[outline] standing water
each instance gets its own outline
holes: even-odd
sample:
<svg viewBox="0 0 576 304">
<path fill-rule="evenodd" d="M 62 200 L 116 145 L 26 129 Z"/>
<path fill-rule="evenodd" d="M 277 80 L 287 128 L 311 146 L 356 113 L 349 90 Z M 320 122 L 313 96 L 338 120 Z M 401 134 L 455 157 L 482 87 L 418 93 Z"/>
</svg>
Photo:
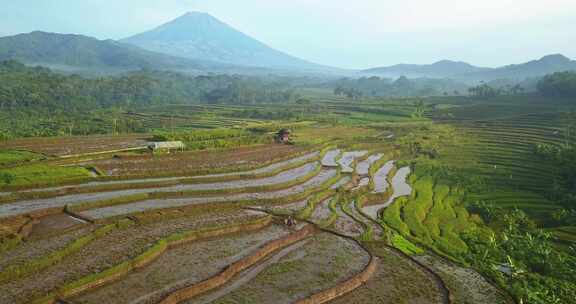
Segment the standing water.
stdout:
<svg viewBox="0 0 576 304">
<path fill-rule="evenodd" d="M 386 203 L 377 205 L 368 206 L 363 208 L 363 211 L 372 218 L 377 219 L 379 211 L 387 207 L 395 201 L 399 197 L 411 195 L 412 189 L 410 185 L 405 181 L 411 172 L 410 167 L 403 167 L 397 171 L 395 175 L 392 179 L 392 183 L 393 193 Z"/>
</svg>

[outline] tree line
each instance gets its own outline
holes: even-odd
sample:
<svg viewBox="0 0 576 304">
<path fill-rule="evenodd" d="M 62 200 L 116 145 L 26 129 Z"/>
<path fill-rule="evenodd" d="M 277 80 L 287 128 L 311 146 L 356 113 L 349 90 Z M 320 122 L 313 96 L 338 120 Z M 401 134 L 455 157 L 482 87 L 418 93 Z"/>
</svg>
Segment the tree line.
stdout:
<svg viewBox="0 0 576 304">
<path fill-rule="evenodd" d="M 119 124 L 115 123 L 122 112 L 151 105 L 218 103 L 247 104 L 295 102 L 299 97 L 288 81 L 281 79 L 266 79 L 255 77 L 232 75 L 215 75 L 191 76 L 172 72 L 145 70 L 114 76 L 91 78 L 57 73 L 43 67 L 29 67 L 17 61 L 2 61 L 0 65 L 0 139 L 27 136 L 52 136 L 98 134 L 104 134 L 121 130 L 125 132 L 139 132 L 144 130 L 141 122 L 124 120 Z M 109 130 L 113 124 L 115 130 Z"/>
<path fill-rule="evenodd" d="M 538 89 L 541 94 L 545 96 L 558 97 L 576 97 L 576 71 L 568 71 L 566 72 L 560 72 L 548 75 L 543 78 L 538 84 Z"/>
<path fill-rule="evenodd" d="M 344 78 L 325 84 L 333 89 L 333 93 L 338 96 L 342 96 L 352 100 L 357 100 L 363 97 L 402 97 L 425 96 L 459 95 L 464 92 L 467 86 L 452 80 L 446 79 L 428 79 L 426 78 L 412 79 L 402 76 L 394 80 L 392 79 L 373 76 L 374 77 L 363 77 L 356 79 Z"/>
</svg>

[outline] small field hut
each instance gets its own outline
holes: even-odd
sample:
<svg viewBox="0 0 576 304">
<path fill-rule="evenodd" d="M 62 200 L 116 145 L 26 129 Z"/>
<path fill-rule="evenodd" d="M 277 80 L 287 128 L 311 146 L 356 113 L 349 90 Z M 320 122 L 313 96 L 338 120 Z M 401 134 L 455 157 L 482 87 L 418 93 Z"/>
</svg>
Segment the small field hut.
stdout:
<svg viewBox="0 0 576 304">
<path fill-rule="evenodd" d="M 149 142 L 148 145 L 148 149 L 155 153 L 169 153 L 173 151 L 183 151 L 185 147 L 184 143 L 180 141 L 168 141 L 166 142 Z"/>
<path fill-rule="evenodd" d="M 275 135 L 275 139 L 277 143 L 290 143 L 291 140 L 290 135 L 291 137 L 291 132 L 289 129 L 283 128 L 284 129 L 280 129 Z"/>
</svg>

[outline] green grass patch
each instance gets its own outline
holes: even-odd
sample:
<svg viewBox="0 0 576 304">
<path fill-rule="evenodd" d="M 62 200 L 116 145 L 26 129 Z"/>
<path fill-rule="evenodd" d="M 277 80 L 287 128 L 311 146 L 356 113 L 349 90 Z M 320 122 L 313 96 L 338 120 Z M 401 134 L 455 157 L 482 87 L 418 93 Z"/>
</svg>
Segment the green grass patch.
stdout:
<svg viewBox="0 0 576 304">
<path fill-rule="evenodd" d="M 0 186 L 19 186 L 52 185 L 90 178 L 90 172 L 86 169 L 82 167 L 67 167 L 39 164 L 29 165 L 0 170 L 0 176 L 8 176 L 8 178 L 0 179 Z"/>
<path fill-rule="evenodd" d="M 35 160 L 43 159 L 42 155 L 26 151 L 10 150 L 0 150 L 0 166 L 6 166 L 18 164 Z"/>
<path fill-rule="evenodd" d="M 402 235 L 395 233 L 391 239 L 392 245 L 396 248 L 400 250 L 404 253 L 410 255 L 415 255 L 424 253 L 424 250 L 420 248 L 416 245 L 405 238 Z"/>
</svg>

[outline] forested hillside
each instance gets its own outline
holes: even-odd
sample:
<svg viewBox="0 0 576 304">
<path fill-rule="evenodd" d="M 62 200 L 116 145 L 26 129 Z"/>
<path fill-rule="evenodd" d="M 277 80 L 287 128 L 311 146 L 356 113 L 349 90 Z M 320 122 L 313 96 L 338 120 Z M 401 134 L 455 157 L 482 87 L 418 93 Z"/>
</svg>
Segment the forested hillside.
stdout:
<svg viewBox="0 0 576 304">
<path fill-rule="evenodd" d="M 85 78 L 75 75 L 62 75 L 41 67 L 28 67 L 16 61 L 0 62 L 0 131 L 11 136 L 47 136 L 62 135 L 71 133 L 88 134 L 108 132 L 101 129 L 100 125 L 111 125 L 101 122 L 114 119 L 112 113 L 118 113 L 132 108 L 152 105 L 175 104 L 224 103 L 252 104 L 264 102 L 286 102 L 296 98 L 295 92 L 283 84 L 262 81 L 256 78 L 226 75 L 202 76 L 192 77 L 170 72 L 163 72 L 143 70 L 115 77 Z"/>
</svg>

